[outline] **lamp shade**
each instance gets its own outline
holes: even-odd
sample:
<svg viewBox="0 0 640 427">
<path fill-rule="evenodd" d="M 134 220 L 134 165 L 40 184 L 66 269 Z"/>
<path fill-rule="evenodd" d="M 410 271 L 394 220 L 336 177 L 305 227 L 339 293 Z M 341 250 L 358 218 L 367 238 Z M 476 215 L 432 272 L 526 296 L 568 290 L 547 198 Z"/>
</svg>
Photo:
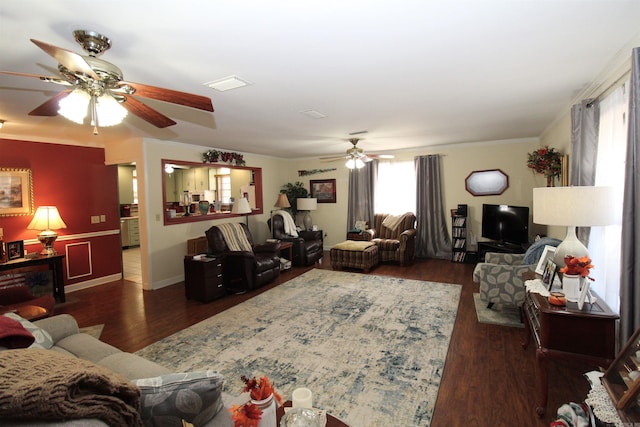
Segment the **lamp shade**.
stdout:
<svg viewBox="0 0 640 427">
<path fill-rule="evenodd" d="M 307 211 L 316 210 L 317 208 L 317 198 L 299 198 L 297 199 L 296 200 L 297 206 L 297 210 L 303 211 Z"/>
<path fill-rule="evenodd" d="M 609 187 L 587 186 L 574 186 L 570 187 L 546 187 L 533 189 L 533 222 L 538 224 L 560 226 L 600 226 L 611 225 L 614 221 L 613 190 Z"/>
<path fill-rule="evenodd" d="M 233 205 L 231 212 L 235 214 L 247 214 L 252 212 L 251 208 L 248 201 L 245 197 L 243 197 L 236 200 Z"/>
<path fill-rule="evenodd" d="M 274 207 L 283 208 L 287 208 L 291 207 L 290 203 L 285 193 L 280 193 L 274 205 Z"/>
<path fill-rule="evenodd" d="M 28 226 L 27 229 L 36 230 L 54 230 L 66 228 L 66 225 L 62 219 L 56 207 L 54 206 L 39 206 L 37 209 L 33 219 Z"/>
<path fill-rule="evenodd" d="M 615 210 L 613 199 L 613 190 L 609 187 L 581 186 L 573 187 L 546 187 L 533 189 L 533 223 L 567 227 L 567 235 L 560 245 L 556 249 L 554 257 L 555 264 L 563 265 L 566 256 L 580 257 L 588 256 L 588 251 L 584 244 L 577 238 L 576 227 L 601 226 L 614 224 L 614 214 Z"/>
</svg>

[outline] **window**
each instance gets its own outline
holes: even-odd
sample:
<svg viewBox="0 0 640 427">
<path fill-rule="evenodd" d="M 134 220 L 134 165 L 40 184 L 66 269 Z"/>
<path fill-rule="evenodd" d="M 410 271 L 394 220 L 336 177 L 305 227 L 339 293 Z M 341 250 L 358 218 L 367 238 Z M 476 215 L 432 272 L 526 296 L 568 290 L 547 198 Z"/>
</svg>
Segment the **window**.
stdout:
<svg viewBox="0 0 640 427">
<path fill-rule="evenodd" d="M 395 215 L 399 215 L 408 212 L 416 212 L 416 177 L 414 161 L 410 161 L 386 162 L 379 162 L 378 169 L 378 176 L 375 191 L 375 202 L 374 211 L 377 213 L 386 213 Z"/>
<path fill-rule="evenodd" d="M 595 185 L 600 186 L 611 186 L 615 193 L 615 200 L 617 224 L 605 227 L 591 227 L 589 242 L 589 253 L 595 267 L 589 274 L 596 280 L 590 284 L 615 312 L 619 312 L 619 298 L 621 243 L 621 225 L 627 139 L 627 116 L 629 100 L 627 88 L 628 82 L 603 99 L 600 105 L 600 120 L 598 136 L 598 146 Z"/>
<path fill-rule="evenodd" d="M 231 191 L 231 177 L 229 169 L 221 168 L 222 174 L 216 174 L 216 182 L 219 193 L 220 199 L 222 203 L 230 203 Z"/>
</svg>

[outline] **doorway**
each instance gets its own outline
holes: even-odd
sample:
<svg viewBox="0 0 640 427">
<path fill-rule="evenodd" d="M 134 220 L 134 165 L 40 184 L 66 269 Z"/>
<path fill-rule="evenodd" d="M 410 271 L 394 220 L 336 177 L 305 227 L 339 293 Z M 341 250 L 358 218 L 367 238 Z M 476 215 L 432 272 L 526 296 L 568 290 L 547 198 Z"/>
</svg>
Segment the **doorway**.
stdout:
<svg viewBox="0 0 640 427">
<path fill-rule="evenodd" d="M 120 222 L 121 248 L 122 254 L 122 275 L 123 279 L 142 284 L 139 230 L 138 205 L 138 189 L 137 172 L 135 163 L 128 164 L 118 165 L 118 183 Z"/>
</svg>

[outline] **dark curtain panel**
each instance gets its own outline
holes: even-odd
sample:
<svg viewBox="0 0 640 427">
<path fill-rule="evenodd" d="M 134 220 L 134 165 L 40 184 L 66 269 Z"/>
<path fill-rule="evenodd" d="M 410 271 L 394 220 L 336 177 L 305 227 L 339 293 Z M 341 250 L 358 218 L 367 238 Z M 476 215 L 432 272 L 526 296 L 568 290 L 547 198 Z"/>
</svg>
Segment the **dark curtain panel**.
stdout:
<svg viewBox="0 0 640 427">
<path fill-rule="evenodd" d="M 369 227 L 373 227 L 374 213 L 374 204 L 375 184 L 377 181 L 377 175 L 378 161 L 374 160 L 366 163 L 364 167 L 360 169 L 352 169 L 349 174 L 348 205 L 347 231 L 353 228 L 356 221 L 361 220 L 369 221 Z"/>
<path fill-rule="evenodd" d="M 440 168 L 440 155 L 435 155 L 415 157 L 416 177 L 416 215 L 417 219 L 416 252 L 416 257 L 423 258 L 451 258 L 451 240 L 449 235 L 442 195 L 442 182 Z"/>
<path fill-rule="evenodd" d="M 640 218 L 638 214 L 640 206 L 640 169 L 638 149 L 640 145 L 640 48 L 634 48 L 632 55 L 632 65 L 630 83 L 629 116 L 628 121 L 629 125 L 627 146 L 625 180 L 622 219 L 620 312 L 620 343 L 625 343 L 640 325 L 640 271 L 638 264 L 640 257 Z"/>
<path fill-rule="evenodd" d="M 569 160 L 570 164 L 570 177 L 569 184 L 575 186 L 593 186 L 595 182 L 598 140 L 598 133 L 600 112 L 599 101 L 592 99 L 587 99 L 578 104 L 572 106 L 571 113 L 572 128 L 571 135 L 571 152 Z M 589 235 L 590 227 L 577 227 L 577 235 L 579 240 L 588 246 Z"/>
</svg>

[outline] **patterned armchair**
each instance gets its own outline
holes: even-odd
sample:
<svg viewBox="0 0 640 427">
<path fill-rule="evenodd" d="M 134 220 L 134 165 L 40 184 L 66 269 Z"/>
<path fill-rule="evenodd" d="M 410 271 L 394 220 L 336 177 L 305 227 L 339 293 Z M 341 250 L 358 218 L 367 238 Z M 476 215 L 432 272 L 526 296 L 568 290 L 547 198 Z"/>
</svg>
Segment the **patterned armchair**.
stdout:
<svg viewBox="0 0 640 427">
<path fill-rule="evenodd" d="M 526 272 L 534 272 L 537 264 L 523 264 L 524 254 L 516 254 L 487 252 L 485 255 L 485 261 L 476 265 L 473 275 L 474 281 L 480 283 L 480 299 L 488 304 L 488 308 L 492 307 L 494 303 L 519 306 L 524 302 L 525 290 L 523 274 Z"/>
<path fill-rule="evenodd" d="M 542 238 L 530 246 L 524 254 L 501 253 L 489 252 L 485 253 L 485 261 L 477 264 L 473 273 L 473 280 L 479 283 L 480 299 L 488 304 L 489 309 L 496 303 L 519 306 L 524 302 L 525 290 L 523 274 L 527 272 L 535 272 L 536 267 L 546 245 L 558 246 L 560 240 L 549 238 Z"/>
<path fill-rule="evenodd" d="M 385 220 L 391 215 L 387 214 L 374 214 L 374 228 L 362 231 L 368 234 L 367 239 L 375 242 L 378 249 L 379 262 L 391 261 L 395 261 L 399 262 L 401 266 L 412 263 L 414 259 L 416 230 L 415 228 L 416 218 L 413 213 L 407 212 L 401 216 L 395 224 L 388 226 Z"/>
</svg>

